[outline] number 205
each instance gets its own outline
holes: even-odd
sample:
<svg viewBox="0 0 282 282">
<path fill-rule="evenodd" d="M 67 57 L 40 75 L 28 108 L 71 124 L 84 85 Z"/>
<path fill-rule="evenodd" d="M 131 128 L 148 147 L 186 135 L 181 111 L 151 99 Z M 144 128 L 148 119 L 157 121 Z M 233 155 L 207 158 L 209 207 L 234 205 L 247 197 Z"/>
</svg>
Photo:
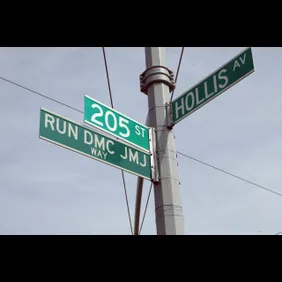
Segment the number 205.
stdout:
<svg viewBox="0 0 282 282">
<path fill-rule="evenodd" d="M 129 123 L 129 121 L 120 116 L 118 116 L 118 122 L 116 116 L 113 112 L 108 110 L 109 111 L 106 111 L 104 119 L 107 127 L 110 131 L 114 132 L 116 131 L 118 126 L 123 130 L 119 132 L 119 135 L 125 138 L 130 136 L 130 131 L 127 125 L 125 125 Z M 91 116 L 91 121 L 102 127 L 104 127 L 104 126 L 103 122 L 97 120 L 98 117 L 103 117 L 104 113 L 103 109 L 97 104 L 96 105 L 95 103 L 90 106 L 94 109 L 96 108 L 100 111 Z M 110 115 L 113 121 L 112 126 L 111 126 L 109 122 L 109 119 Z"/>
</svg>

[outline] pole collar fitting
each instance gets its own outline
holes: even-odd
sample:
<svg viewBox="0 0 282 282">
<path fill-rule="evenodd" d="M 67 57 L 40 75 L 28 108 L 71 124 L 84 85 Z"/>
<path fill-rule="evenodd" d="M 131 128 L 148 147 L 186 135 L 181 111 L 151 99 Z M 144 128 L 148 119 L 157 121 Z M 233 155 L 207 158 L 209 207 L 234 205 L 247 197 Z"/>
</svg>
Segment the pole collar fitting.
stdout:
<svg viewBox="0 0 282 282">
<path fill-rule="evenodd" d="M 176 88 L 174 77 L 174 73 L 167 68 L 168 67 L 160 66 L 153 66 L 148 68 L 141 74 L 139 78 L 140 82 L 140 87 L 141 91 L 145 94 L 147 94 L 148 87 L 154 83 L 156 83 L 160 82 L 165 83 L 169 88 L 171 93 L 171 91 Z"/>
</svg>

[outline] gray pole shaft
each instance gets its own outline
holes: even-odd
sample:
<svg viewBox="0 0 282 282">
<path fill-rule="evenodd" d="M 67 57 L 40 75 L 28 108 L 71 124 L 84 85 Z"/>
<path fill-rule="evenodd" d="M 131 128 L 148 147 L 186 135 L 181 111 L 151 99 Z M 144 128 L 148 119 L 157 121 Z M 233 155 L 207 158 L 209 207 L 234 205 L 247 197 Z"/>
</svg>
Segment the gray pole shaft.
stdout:
<svg viewBox="0 0 282 282">
<path fill-rule="evenodd" d="M 156 152 L 158 160 L 159 174 L 160 182 L 154 183 L 155 213 L 156 219 L 157 235 L 184 235 L 184 220 L 181 200 L 179 179 L 174 136 L 173 130 L 169 130 L 167 127 L 168 120 L 165 105 L 170 99 L 169 87 L 164 82 L 155 82 L 149 86 L 147 91 L 149 111 L 149 122 L 151 127 L 155 127 L 156 131 Z M 166 67 L 165 52 L 165 47 L 145 47 L 146 63 L 146 68 L 153 66 L 162 66 Z"/>
</svg>

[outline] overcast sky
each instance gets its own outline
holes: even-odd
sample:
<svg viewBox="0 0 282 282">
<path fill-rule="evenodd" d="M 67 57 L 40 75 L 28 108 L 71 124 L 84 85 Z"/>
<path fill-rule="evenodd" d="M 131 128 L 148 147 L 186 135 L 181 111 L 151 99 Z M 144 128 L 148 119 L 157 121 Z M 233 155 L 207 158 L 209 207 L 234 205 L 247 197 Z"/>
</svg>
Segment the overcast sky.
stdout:
<svg viewBox="0 0 282 282">
<path fill-rule="evenodd" d="M 130 230 L 120 170 L 45 141 L 39 138 L 39 117 L 40 106 L 83 125 L 83 114 L 41 97 L 0 79 L 1 140 L 0 155 L 0 234 L 130 234 Z M 176 125 L 175 130 L 177 150 L 278 192 L 282 194 L 282 89 L 281 85 L 282 61 L 282 48 L 252 48 L 255 67 L 255 72 Z M 282 197 L 266 191 L 179 155 L 179 174 L 185 226 L 185 234 L 274 234 L 282 230 Z M 110 107 L 110 102 L 103 59 L 102 48 L 0 48 L 0 76 L 83 110 L 85 93 Z M 145 122 L 148 107 L 146 95 L 140 92 L 139 76 L 145 69 L 144 47 L 136 48 L 106 48 L 113 98 L 115 109 L 141 123 Z M 184 53 L 174 97 L 180 95 L 246 48 L 194 48 L 186 47 Z M 156 234 L 154 204 L 152 192 L 142 234 Z M 136 176 L 125 172 L 131 215 L 134 220 L 136 188 Z M 181 47 L 166 48 L 167 66 L 176 73 Z M 142 213 L 151 182 L 145 180 L 142 202 Z"/>
</svg>

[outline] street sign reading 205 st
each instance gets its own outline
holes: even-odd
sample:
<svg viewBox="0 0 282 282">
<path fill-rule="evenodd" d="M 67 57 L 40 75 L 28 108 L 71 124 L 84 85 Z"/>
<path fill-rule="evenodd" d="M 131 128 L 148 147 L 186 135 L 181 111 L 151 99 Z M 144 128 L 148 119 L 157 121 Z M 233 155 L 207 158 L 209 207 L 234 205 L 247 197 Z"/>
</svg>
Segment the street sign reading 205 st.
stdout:
<svg viewBox="0 0 282 282">
<path fill-rule="evenodd" d="M 128 142 L 137 147 L 146 151 L 149 151 L 149 129 L 145 126 L 111 108 L 86 95 L 84 97 L 84 122 L 96 127 L 102 130 Z"/>
</svg>

